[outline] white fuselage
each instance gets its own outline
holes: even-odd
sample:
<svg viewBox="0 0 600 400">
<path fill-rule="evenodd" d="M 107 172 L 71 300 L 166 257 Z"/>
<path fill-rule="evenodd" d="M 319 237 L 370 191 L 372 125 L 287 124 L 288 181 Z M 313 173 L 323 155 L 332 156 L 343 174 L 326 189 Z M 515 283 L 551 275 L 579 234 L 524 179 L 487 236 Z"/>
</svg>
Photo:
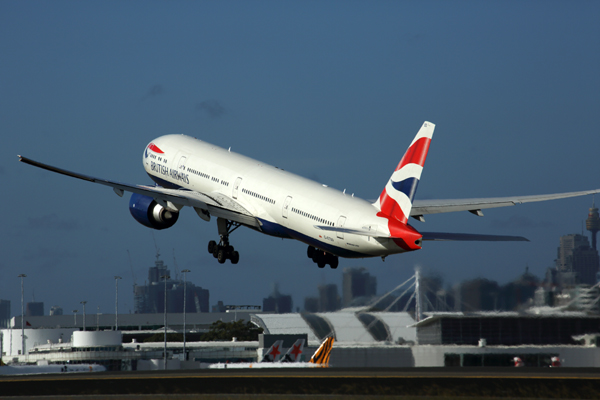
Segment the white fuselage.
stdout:
<svg viewBox="0 0 600 400">
<path fill-rule="evenodd" d="M 166 188 L 180 188 L 209 194 L 218 193 L 234 199 L 261 223 L 260 231 L 269 235 L 296 239 L 320 249 L 342 257 L 363 257 L 384 256 L 404 251 L 391 240 L 318 229 L 314 226 L 357 227 L 389 235 L 387 220 L 376 215 L 379 210 L 369 202 L 272 166 L 191 137 L 180 135 L 166 135 L 152 141 L 163 153 L 157 153 L 146 149 L 143 158 L 144 168 L 155 182 Z"/>
</svg>

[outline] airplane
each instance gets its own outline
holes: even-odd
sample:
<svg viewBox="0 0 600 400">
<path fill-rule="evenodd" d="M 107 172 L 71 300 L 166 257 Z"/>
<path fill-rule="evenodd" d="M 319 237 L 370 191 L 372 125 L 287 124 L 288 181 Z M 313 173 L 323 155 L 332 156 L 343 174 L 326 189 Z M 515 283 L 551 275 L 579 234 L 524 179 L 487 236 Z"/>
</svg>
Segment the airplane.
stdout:
<svg viewBox="0 0 600 400">
<path fill-rule="evenodd" d="M 383 261 L 390 255 L 422 249 L 423 240 L 489 241 L 528 241 L 524 237 L 434 232 L 420 232 L 408 223 L 409 216 L 424 222 L 424 216 L 430 214 L 464 211 L 483 217 L 482 209 L 510 206 L 517 204 L 580 196 L 599 193 L 600 189 L 556 194 L 449 200 L 417 200 L 415 196 L 434 130 L 435 124 L 425 121 L 421 127 L 376 201 L 373 203 L 242 155 L 185 135 L 167 135 L 156 138 L 145 147 L 142 158 L 143 167 L 155 185 L 133 185 L 72 172 L 19 156 L 21 162 L 57 173 L 110 187 L 121 197 L 126 191 L 132 193 L 128 207 L 134 219 L 146 227 L 159 230 L 170 228 L 176 223 L 183 208 L 190 207 L 206 222 L 216 217 L 219 242 L 212 240 L 208 243 L 208 251 L 222 264 L 228 259 L 234 264 L 239 263 L 240 255 L 229 242 L 230 235 L 241 225 L 270 236 L 299 240 L 307 245 L 307 256 L 322 269 L 327 265 L 334 269 L 338 267 L 339 257 L 348 258 L 381 257 Z"/>
<path fill-rule="evenodd" d="M 301 362 L 301 356 L 305 342 L 305 339 L 298 339 L 288 351 L 284 357 L 278 358 L 281 353 L 279 351 L 283 342 L 280 340 L 275 342 L 265 354 L 261 362 L 255 363 L 215 363 L 208 366 L 209 369 L 230 369 L 261 368 L 302 368 L 329 367 L 330 354 L 333 346 L 334 340 L 334 336 L 327 336 L 308 362 Z"/>
</svg>

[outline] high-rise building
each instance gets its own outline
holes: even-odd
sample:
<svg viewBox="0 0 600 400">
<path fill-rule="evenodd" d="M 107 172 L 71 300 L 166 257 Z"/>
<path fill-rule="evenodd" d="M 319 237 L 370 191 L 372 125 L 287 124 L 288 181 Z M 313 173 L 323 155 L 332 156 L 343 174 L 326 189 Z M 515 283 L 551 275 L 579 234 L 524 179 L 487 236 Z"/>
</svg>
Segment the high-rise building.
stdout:
<svg viewBox="0 0 600 400">
<path fill-rule="evenodd" d="M 580 247 L 589 247 L 589 242 L 586 236 L 575 234 L 571 234 L 560 237 L 560 244 L 557 250 L 558 254 L 558 257 L 556 261 L 556 266 L 559 271 L 564 272 L 568 272 L 572 271 L 572 260 L 573 250 Z"/>
<path fill-rule="evenodd" d="M 215 313 L 219 313 L 226 312 L 227 310 L 227 308 L 223 302 L 224 301 L 219 300 L 216 305 L 213 305 L 212 308 L 212 312 Z"/>
<path fill-rule="evenodd" d="M 134 285 L 134 313 L 164 313 L 165 282 L 163 276 L 170 276 L 170 271 L 164 263 L 158 256 L 154 267 L 149 267 L 148 280 L 146 285 L 142 286 Z M 172 313 L 183 313 L 184 295 L 184 285 L 186 285 L 186 313 L 190 313 L 209 312 L 209 291 L 197 286 L 190 282 L 169 278 L 166 283 L 167 297 L 167 312 Z"/>
<path fill-rule="evenodd" d="M 342 306 L 347 307 L 353 305 L 365 305 L 372 297 L 376 295 L 376 289 L 377 285 L 376 281 L 376 277 L 370 275 L 364 267 L 359 268 L 345 268 L 343 272 L 342 283 Z"/>
<path fill-rule="evenodd" d="M 595 200 L 591 208 L 589 210 L 588 217 L 586 221 L 586 229 L 590 231 L 592 236 L 592 249 L 597 250 L 597 241 L 596 239 L 598 231 L 600 231 L 600 216 L 598 210 L 595 206 Z"/>
<path fill-rule="evenodd" d="M 599 256 L 597 250 L 593 249 L 590 245 L 587 237 L 577 234 L 573 234 L 560 237 L 560 245 L 558 249 L 558 258 L 556 261 L 556 267 L 558 271 L 558 280 L 562 287 L 572 286 L 578 284 L 583 284 L 594 285 L 597 281 L 597 276 L 599 269 Z"/>
<path fill-rule="evenodd" d="M 327 284 L 318 286 L 319 298 L 319 312 L 331 312 L 340 309 L 340 305 L 341 301 L 340 297 L 338 293 L 338 288 L 336 284 Z"/>
<path fill-rule="evenodd" d="M 3 330 L 3 328 L 8 328 L 10 323 L 11 311 L 11 304 L 9 300 L 0 300 L 0 326 Z"/>
<path fill-rule="evenodd" d="M 291 295 L 285 295 L 280 293 L 276 284 L 273 291 L 273 293 L 268 297 L 263 299 L 263 312 L 286 313 L 291 313 L 293 304 Z"/>
<path fill-rule="evenodd" d="M 599 258 L 598 251 L 588 246 L 587 246 L 574 249 L 572 259 L 573 270 L 576 274 L 577 282 L 581 284 L 593 285 L 597 283 L 597 278 L 599 262 Z"/>
<path fill-rule="evenodd" d="M 30 303 L 26 303 L 26 308 L 25 315 L 28 316 L 44 316 L 44 303 L 42 302 L 28 302 Z"/>
<path fill-rule="evenodd" d="M 62 307 L 55 305 L 56 306 L 52 306 L 50 310 L 50 316 L 59 315 L 63 315 L 63 311 Z"/>
</svg>

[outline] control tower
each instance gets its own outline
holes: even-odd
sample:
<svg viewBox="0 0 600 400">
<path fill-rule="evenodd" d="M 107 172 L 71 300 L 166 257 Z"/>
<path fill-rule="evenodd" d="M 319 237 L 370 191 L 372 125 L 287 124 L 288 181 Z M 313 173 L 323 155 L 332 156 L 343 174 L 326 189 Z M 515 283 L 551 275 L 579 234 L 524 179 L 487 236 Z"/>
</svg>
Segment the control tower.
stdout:
<svg viewBox="0 0 600 400">
<path fill-rule="evenodd" d="M 598 210 L 595 206 L 595 200 L 594 200 L 592 208 L 589 209 L 588 217 L 586 221 L 586 229 L 590 231 L 592 236 L 592 248 L 596 251 L 596 240 L 597 232 L 600 231 L 600 218 Z"/>
</svg>

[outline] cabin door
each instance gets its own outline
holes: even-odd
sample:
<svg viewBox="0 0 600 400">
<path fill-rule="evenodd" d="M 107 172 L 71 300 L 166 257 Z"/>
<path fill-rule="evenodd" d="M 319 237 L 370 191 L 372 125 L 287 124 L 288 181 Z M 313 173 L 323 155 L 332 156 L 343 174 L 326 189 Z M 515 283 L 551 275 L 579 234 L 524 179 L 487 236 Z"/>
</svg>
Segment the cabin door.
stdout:
<svg viewBox="0 0 600 400">
<path fill-rule="evenodd" d="M 293 197 L 289 196 L 285 199 L 282 210 L 282 214 L 283 218 L 287 219 L 288 217 L 288 213 L 292 198 Z"/>
<path fill-rule="evenodd" d="M 337 227 L 342 228 L 343 228 L 346 221 L 346 217 L 345 216 L 341 216 L 338 218 Z M 344 239 L 344 233 L 338 231 L 337 234 L 337 238 L 342 239 Z"/>
<path fill-rule="evenodd" d="M 238 177 L 234 183 L 233 188 L 232 197 L 236 200 L 238 196 L 238 192 L 242 179 L 241 177 Z"/>
</svg>

